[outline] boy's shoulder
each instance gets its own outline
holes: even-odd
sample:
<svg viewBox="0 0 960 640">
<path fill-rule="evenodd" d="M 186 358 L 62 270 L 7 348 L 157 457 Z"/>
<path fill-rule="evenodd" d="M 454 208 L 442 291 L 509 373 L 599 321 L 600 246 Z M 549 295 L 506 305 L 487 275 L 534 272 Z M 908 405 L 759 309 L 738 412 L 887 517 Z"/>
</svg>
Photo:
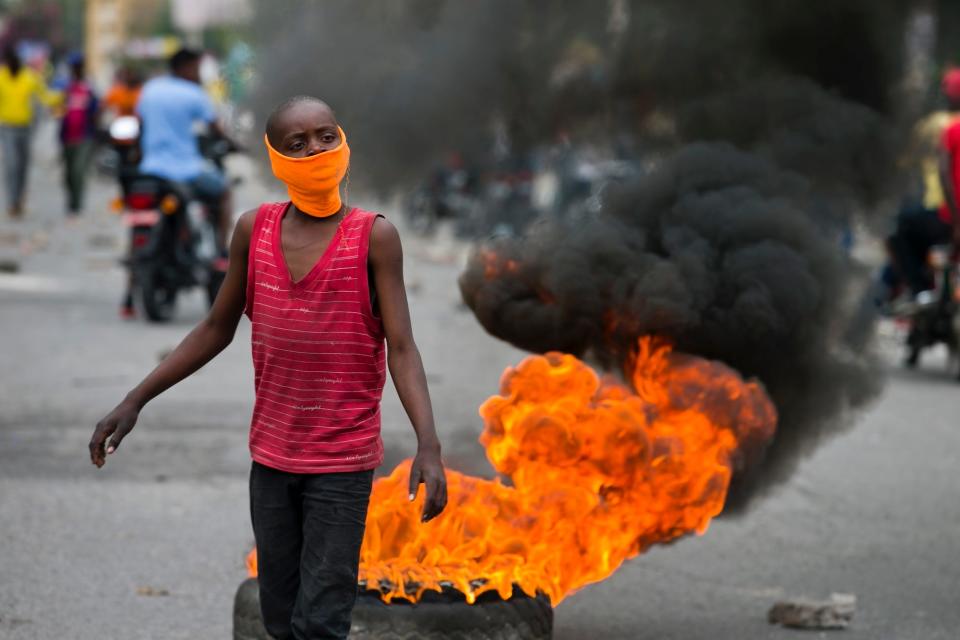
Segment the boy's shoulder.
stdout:
<svg viewBox="0 0 960 640">
<path fill-rule="evenodd" d="M 255 216 L 268 215 L 281 211 L 289 205 L 290 201 L 278 201 L 276 202 L 267 202 L 261 203 L 257 209 L 250 211 L 255 213 L 257 215 Z"/>
<path fill-rule="evenodd" d="M 362 207 L 355 206 L 351 206 L 350 211 L 351 215 L 358 215 L 362 217 L 383 217 L 383 214 L 378 212 L 365 209 Z"/>
<path fill-rule="evenodd" d="M 355 224 L 359 224 L 362 228 L 366 229 L 369 234 L 371 240 L 383 234 L 386 228 L 388 234 L 390 229 L 396 232 L 395 228 L 387 219 L 385 215 L 379 212 L 367 210 L 359 207 L 353 207 L 349 215 Z"/>
<path fill-rule="evenodd" d="M 279 202 L 265 202 L 259 205 L 256 209 L 252 209 L 243 214 L 240 218 L 248 216 L 252 224 L 262 224 L 265 220 L 270 219 L 282 213 L 285 208 L 289 205 L 289 201 L 283 201 Z"/>
<path fill-rule="evenodd" d="M 249 237 L 254 233 L 255 229 L 263 225 L 266 220 L 271 219 L 277 214 L 281 212 L 288 203 L 286 202 L 265 202 L 255 209 L 251 209 L 243 213 L 238 219 L 236 225 L 236 229 L 242 232 Z"/>
</svg>

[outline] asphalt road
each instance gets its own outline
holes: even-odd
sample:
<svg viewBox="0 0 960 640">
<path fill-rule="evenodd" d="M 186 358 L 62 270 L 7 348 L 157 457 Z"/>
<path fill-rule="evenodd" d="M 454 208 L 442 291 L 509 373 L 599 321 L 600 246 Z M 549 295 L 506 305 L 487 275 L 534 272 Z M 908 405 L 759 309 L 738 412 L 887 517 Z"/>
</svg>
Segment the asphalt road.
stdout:
<svg viewBox="0 0 960 640">
<path fill-rule="evenodd" d="M 146 408 L 138 427 L 102 471 L 90 466 L 85 448 L 94 424 L 205 312 L 199 291 L 183 300 L 176 322 L 163 327 L 119 320 L 116 312 L 124 274 L 115 263 L 124 246 L 119 221 L 105 211 L 112 185 L 95 183 L 87 216 L 74 225 L 63 222 L 57 164 L 42 148 L 31 182 L 31 208 L 25 222 L 0 221 L 0 260 L 16 260 L 20 272 L 0 275 L 0 636 L 10 640 L 230 638 L 232 595 L 245 574 L 242 559 L 252 543 L 245 490 L 249 463 L 245 440 L 253 394 L 246 320 L 235 341 L 214 363 Z M 853 626 L 838 637 L 873 639 L 952 639 L 960 636 L 960 387 L 943 375 L 943 354 L 915 373 L 901 372 L 891 358 L 885 395 L 857 419 L 857 427 L 812 454 L 793 479 L 743 518 L 717 520 L 705 535 L 654 550 L 628 563 L 609 579 L 570 597 L 556 611 L 556 639 L 696 639 L 791 638 L 800 633 L 767 625 L 765 612 L 777 598 L 792 596 L 826 597 L 832 592 L 856 593 L 859 603 Z M 481 429 L 476 407 L 497 388 L 500 372 L 523 355 L 487 336 L 460 304 L 455 282 L 464 248 L 450 241 L 427 243 L 407 238 L 407 277 L 416 335 L 424 357 L 449 467 L 482 474 L 489 470 L 476 439 Z M 392 388 L 384 399 L 384 439 L 389 453 L 385 469 L 414 451 L 414 438 Z M 251 206 L 266 195 L 254 180 L 238 196 L 239 205 Z M 233 168 L 249 172 L 241 160 Z"/>
</svg>

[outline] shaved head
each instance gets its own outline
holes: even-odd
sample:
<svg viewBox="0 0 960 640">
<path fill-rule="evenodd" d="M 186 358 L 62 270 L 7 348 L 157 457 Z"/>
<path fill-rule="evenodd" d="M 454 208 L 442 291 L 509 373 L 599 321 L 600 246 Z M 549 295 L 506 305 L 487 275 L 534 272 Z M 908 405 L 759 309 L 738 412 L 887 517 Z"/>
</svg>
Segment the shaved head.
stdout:
<svg viewBox="0 0 960 640">
<path fill-rule="evenodd" d="M 285 121 L 288 114 L 301 108 L 306 107 L 316 111 L 324 111 L 336 125 L 336 117 L 331 107 L 321 99 L 311 96 L 299 95 L 287 99 L 273 110 L 267 120 L 265 130 L 266 135 L 272 146 L 278 147 L 286 132 L 287 134 Z"/>
</svg>

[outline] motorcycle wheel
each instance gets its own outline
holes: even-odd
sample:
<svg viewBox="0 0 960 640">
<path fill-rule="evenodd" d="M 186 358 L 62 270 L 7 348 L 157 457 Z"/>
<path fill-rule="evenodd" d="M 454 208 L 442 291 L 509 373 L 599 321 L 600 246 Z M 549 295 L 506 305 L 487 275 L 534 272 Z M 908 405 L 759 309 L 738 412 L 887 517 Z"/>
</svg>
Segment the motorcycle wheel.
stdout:
<svg viewBox="0 0 960 640">
<path fill-rule="evenodd" d="M 955 380 L 960 381 L 960 349 L 956 343 L 950 343 L 948 346 L 948 362 L 947 366 L 949 375 Z"/>
<path fill-rule="evenodd" d="M 904 359 L 904 366 L 909 369 L 916 369 L 919 363 L 921 352 L 921 348 L 914 346 L 908 347 L 906 356 Z"/>
<path fill-rule="evenodd" d="M 147 319 L 152 322 L 167 322 L 172 319 L 175 311 L 178 292 L 176 286 L 166 280 L 160 270 L 150 269 L 137 274 L 137 284 L 140 304 Z"/>
</svg>

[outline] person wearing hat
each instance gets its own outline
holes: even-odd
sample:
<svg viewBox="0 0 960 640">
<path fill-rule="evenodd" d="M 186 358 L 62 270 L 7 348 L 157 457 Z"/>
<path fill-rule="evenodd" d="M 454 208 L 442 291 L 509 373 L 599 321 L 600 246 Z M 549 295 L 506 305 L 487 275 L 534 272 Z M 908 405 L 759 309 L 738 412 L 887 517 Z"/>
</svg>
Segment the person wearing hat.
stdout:
<svg viewBox="0 0 960 640">
<path fill-rule="evenodd" d="M 83 55 L 73 54 L 67 59 L 70 72 L 70 81 L 64 91 L 64 101 L 60 132 L 64 170 L 64 181 L 67 198 L 67 214 L 74 217 L 82 211 L 87 174 L 95 142 L 96 126 L 99 108 L 98 98 L 85 78 L 85 68 Z"/>
</svg>

